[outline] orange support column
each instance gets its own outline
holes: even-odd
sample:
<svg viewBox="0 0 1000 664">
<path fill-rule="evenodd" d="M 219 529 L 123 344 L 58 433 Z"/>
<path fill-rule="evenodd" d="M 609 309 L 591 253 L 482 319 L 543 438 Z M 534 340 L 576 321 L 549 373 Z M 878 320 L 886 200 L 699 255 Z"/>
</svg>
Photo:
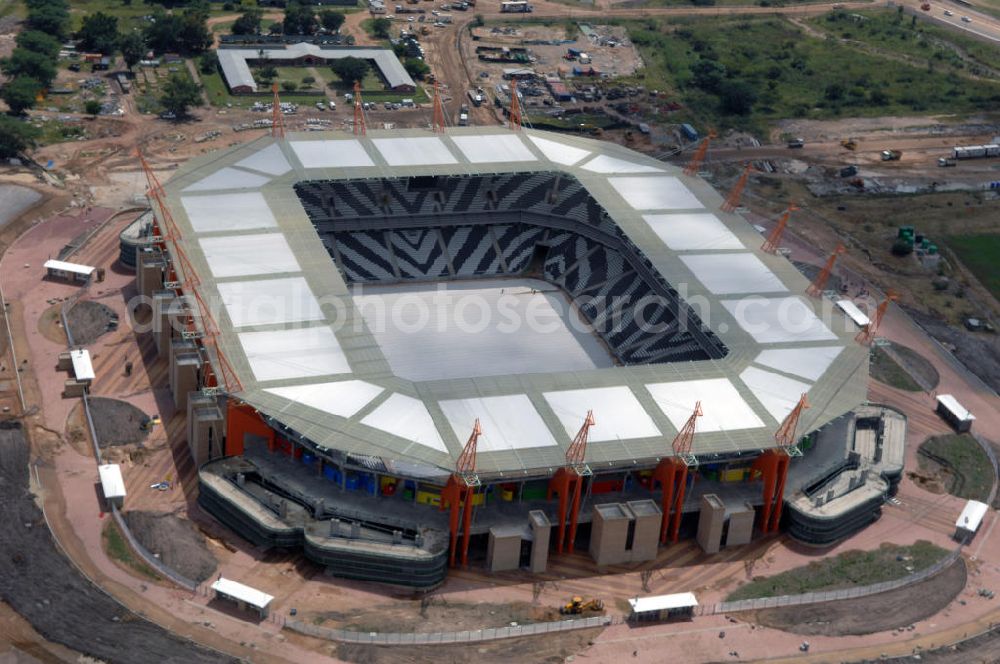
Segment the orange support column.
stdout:
<svg viewBox="0 0 1000 664">
<path fill-rule="evenodd" d="M 547 500 L 551 500 L 554 493 L 558 495 L 559 501 L 557 512 L 557 518 L 559 527 L 558 534 L 556 541 L 556 552 L 562 554 L 565 540 L 567 508 L 572 479 L 570 472 L 565 468 L 560 468 L 550 480 L 547 492 Z"/>
<path fill-rule="evenodd" d="M 583 478 L 576 475 L 573 479 L 573 501 L 570 515 L 569 530 L 569 538 L 567 544 L 567 553 L 573 553 L 575 540 L 577 531 L 578 519 L 582 490 Z"/>
<path fill-rule="evenodd" d="M 461 558 L 463 567 L 468 566 L 468 552 L 471 534 L 471 520 L 473 509 L 473 502 L 475 490 L 471 487 L 466 487 L 462 494 L 462 499 L 464 506 L 462 553 Z"/>
<path fill-rule="evenodd" d="M 677 542 L 684 498 L 686 493 L 687 465 L 674 456 L 661 461 L 653 473 L 654 488 L 657 481 L 662 489 L 661 508 L 662 514 L 661 521 L 660 540 L 661 544 L 666 544 L 669 536 L 671 542 Z"/>
<path fill-rule="evenodd" d="M 675 544 L 678 540 L 679 534 L 679 528 L 683 511 L 683 507 L 686 491 L 686 487 L 688 472 L 688 468 L 686 463 L 680 462 L 677 474 L 676 483 L 676 499 L 670 531 L 670 541 Z"/>
<path fill-rule="evenodd" d="M 228 456 L 242 455 L 244 451 L 244 442 L 246 434 L 256 435 L 267 440 L 268 448 L 273 450 L 275 437 L 274 430 L 266 424 L 254 408 L 245 404 L 239 404 L 230 398 L 227 407 L 225 453 Z"/>
<path fill-rule="evenodd" d="M 449 559 L 449 563 L 451 567 L 455 567 L 456 563 L 456 555 L 457 541 L 459 530 L 459 513 L 461 501 L 461 488 L 454 476 L 451 476 L 441 494 L 440 509 L 450 508 L 449 521 L 450 540 Z"/>
<path fill-rule="evenodd" d="M 764 452 L 753 464 L 751 471 L 762 474 L 763 484 L 763 503 L 761 523 L 761 531 L 765 533 L 775 532 L 778 527 L 782 510 L 784 489 L 790 460 L 787 454 L 782 451 L 772 449 Z"/>
</svg>

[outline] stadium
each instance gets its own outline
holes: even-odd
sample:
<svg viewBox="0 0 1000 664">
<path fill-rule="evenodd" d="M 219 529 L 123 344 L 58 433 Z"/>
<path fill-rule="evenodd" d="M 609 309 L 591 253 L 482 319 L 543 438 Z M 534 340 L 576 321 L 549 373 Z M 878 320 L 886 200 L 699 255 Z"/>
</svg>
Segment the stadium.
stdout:
<svg viewBox="0 0 1000 664">
<path fill-rule="evenodd" d="M 203 156 L 182 166 L 156 194 L 159 215 L 155 238 L 138 253 L 138 287 L 153 303 L 158 351 L 169 355 L 176 406 L 187 411 L 189 447 L 199 467 L 199 505 L 256 546 L 298 548 L 339 576 L 424 588 L 441 583 L 450 564 L 483 561 L 488 569 L 544 569 L 546 555 L 586 547 L 599 564 L 638 560 L 680 533 L 702 532 L 707 505 L 723 505 L 714 518 L 733 544 L 746 525 L 768 533 L 784 523 L 802 541 L 825 544 L 871 522 L 902 471 L 901 419 L 872 412 L 856 427 L 854 411 L 866 400 L 868 349 L 854 341 L 859 328 L 827 297 L 806 297 L 808 282 L 785 257 L 761 251 L 761 234 L 737 214 L 720 210 L 721 197 L 699 177 L 612 143 L 527 129 L 459 128 L 442 135 L 425 130 L 370 131 L 363 137 L 330 132 L 289 133 Z"/>
</svg>

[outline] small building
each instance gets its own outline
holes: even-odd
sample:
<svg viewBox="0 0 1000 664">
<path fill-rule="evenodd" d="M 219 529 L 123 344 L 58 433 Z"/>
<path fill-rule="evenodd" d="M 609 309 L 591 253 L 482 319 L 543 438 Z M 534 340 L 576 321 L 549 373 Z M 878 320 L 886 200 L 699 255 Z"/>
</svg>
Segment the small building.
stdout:
<svg viewBox="0 0 1000 664">
<path fill-rule="evenodd" d="M 870 324 L 870 319 L 851 299 L 839 299 L 836 304 L 858 327 L 863 328 Z"/>
<path fill-rule="evenodd" d="M 94 380 L 95 376 L 89 352 L 87 349 L 70 350 L 70 358 L 75 379 L 79 382 L 89 384 Z"/>
<path fill-rule="evenodd" d="M 211 586 L 217 597 L 235 602 L 240 610 L 245 610 L 249 607 L 257 611 L 258 615 L 262 619 L 267 617 L 270 605 L 274 598 L 268 594 L 238 582 L 220 576 Z"/>
<path fill-rule="evenodd" d="M 954 534 L 954 539 L 964 543 L 969 542 L 975 535 L 988 511 L 988 505 L 979 501 L 969 500 L 963 509 L 955 524 L 956 530 Z"/>
<path fill-rule="evenodd" d="M 690 592 L 628 599 L 631 609 L 629 620 L 642 622 L 681 619 L 690 620 L 693 616 L 694 610 L 698 605 L 695 595 Z"/>
<path fill-rule="evenodd" d="M 113 506 L 119 509 L 123 508 L 123 502 L 126 495 L 126 490 L 119 464 L 104 464 L 98 466 L 98 471 L 104 497 L 108 504 L 109 508 Z"/>
<path fill-rule="evenodd" d="M 79 283 L 89 283 L 96 270 L 95 267 L 51 259 L 45 262 L 44 266 L 47 272 L 47 277 L 70 280 Z"/>
<path fill-rule="evenodd" d="M 959 433 L 967 432 L 971 429 L 972 423 L 976 417 L 957 401 L 953 395 L 947 394 L 937 396 L 937 405 L 936 412 L 952 426 Z"/>
</svg>

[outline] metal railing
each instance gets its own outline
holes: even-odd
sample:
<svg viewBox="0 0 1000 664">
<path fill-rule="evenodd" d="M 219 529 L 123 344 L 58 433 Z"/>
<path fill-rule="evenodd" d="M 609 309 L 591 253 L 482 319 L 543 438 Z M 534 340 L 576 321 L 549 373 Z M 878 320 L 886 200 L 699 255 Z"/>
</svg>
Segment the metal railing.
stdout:
<svg viewBox="0 0 1000 664">
<path fill-rule="evenodd" d="M 595 616 L 595 617 L 492 628 L 454 632 L 422 632 L 400 633 L 364 632 L 328 628 L 287 618 L 284 623 L 284 627 L 302 634 L 344 643 L 383 645 L 415 645 L 472 643 L 511 638 L 515 638 L 607 626 L 613 622 L 612 616 Z"/>
<path fill-rule="evenodd" d="M 697 615 L 710 615 L 822 603 L 847 599 L 854 599 L 873 595 L 905 587 L 932 577 L 948 568 L 960 558 L 962 549 L 958 547 L 942 559 L 930 566 L 900 579 L 857 587 L 843 589 L 755 599 L 740 600 L 700 606 Z"/>
</svg>

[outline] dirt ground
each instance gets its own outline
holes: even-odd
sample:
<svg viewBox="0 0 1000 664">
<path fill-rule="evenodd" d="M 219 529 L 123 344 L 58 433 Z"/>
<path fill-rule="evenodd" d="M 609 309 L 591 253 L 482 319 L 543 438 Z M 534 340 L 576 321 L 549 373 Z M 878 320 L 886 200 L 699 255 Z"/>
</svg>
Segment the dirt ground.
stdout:
<svg viewBox="0 0 1000 664">
<path fill-rule="evenodd" d="M 422 632 L 451 631 L 507 626 L 514 622 L 524 624 L 559 620 L 561 616 L 556 608 L 539 606 L 524 602 L 515 602 L 502 604 L 484 603 L 451 602 L 429 598 L 431 602 L 425 607 L 418 609 L 419 602 L 412 602 L 373 607 L 369 611 L 345 613 L 335 611 L 313 612 L 304 615 L 303 619 L 325 627 L 338 628 L 360 631 Z"/>
<path fill-rule="evenodd" d="M 920 653 L 920 661 L 932 664 L 992 664 L 1000 660 L 1000 627 L 997 627 L 979 636 L 968 639 L 960 643 L 935 650 L 925 650 Z M 880 660 L 884 662 L 889 662 L 897 664 L 914 661 L 914 656 L 907 656 Z"/>
<path fill-rule="evenodd" d="M 557 664 L 573 660 L 600 634 L 601 629 L 588 629 L 552 635 L 478 643 L 467 645 L 411 646 L 405 648 L 383 647 L 352 644 L 327 644 L 325 652 L 343 661 L 361 664 L 421 664 L 432 661 L 462 663 L 498 662 L 503 661 L 514 663 L 528 662 Z M 293 634 L 289 640 L 297 641 L 301 639 L 315 642 L 315 646 L 318 650 L 324 642 Z"/>
<path fill-rule="evenodd" d="M 807 606 L 800 606 L 766 610 L 755 612 L 751 620 L 760 625 L 804 635 L 846 636 L 867 634 L 903 628 L 934 615 L 946 607 L 965 587 L 967 575 L 964 559 L 960 559 L 943 572 L 930 579 L 912 586 L 865 598 Z"/>
<path fill-rule="evenodd" d="M 1000 391 L 1000 339 L 997 335 L 975 334 L 948 324 L 938 319 L 907 307 L 907 312 L 928 334 L 948 348 L 971 372 L 975 374 L 995 391 Z"/>
<path fill-rule="evenodd" d="M 90 301 L 81 301 L 72 307 L 67 314 L 67 323 L 75 345 L 87 345 L 91 344 L 110 330 L 109 326 L 113 321 L 117 321 L 117 316 L 111 308 L 101 303 Z"/>
<path fill-rule="evenodd" d="M 27 620 L 42 637 L 108 662 L 130 663 L 138 660 L 180 664 L 206 662 L 236 661 L 177 637 L 133 613 L 87 581 L 56 547 L 44 518 L 29 488 L 29 446 L 22 430 L 11 422 L 0 428 L 0 519 L 6 526 L 0 539 L 0 597 Z"/>
<path fill-rule="evenodd" d="M 158 554 L 165 564 L 187 578 L 200 582 L 212 576 L 218 565 L 214 555 L 209 551 L 205 537 L 197 530 L 191 522 L 171 514 L 156 513 L 143 511 L 130 511 L 123 514 L 129 528 L 142 545 L 154 554 Z"/>
<path fill-rule="evenodd" d="M 146 440 L 149 433 L 141 429 L 142 422 L 148 417 L 144 412 L 127 402 L 103 397 L 92 397 L 90 401 L 91 411 L 100 447 L 105 448 L 140 443 Z"/>
</svg>

